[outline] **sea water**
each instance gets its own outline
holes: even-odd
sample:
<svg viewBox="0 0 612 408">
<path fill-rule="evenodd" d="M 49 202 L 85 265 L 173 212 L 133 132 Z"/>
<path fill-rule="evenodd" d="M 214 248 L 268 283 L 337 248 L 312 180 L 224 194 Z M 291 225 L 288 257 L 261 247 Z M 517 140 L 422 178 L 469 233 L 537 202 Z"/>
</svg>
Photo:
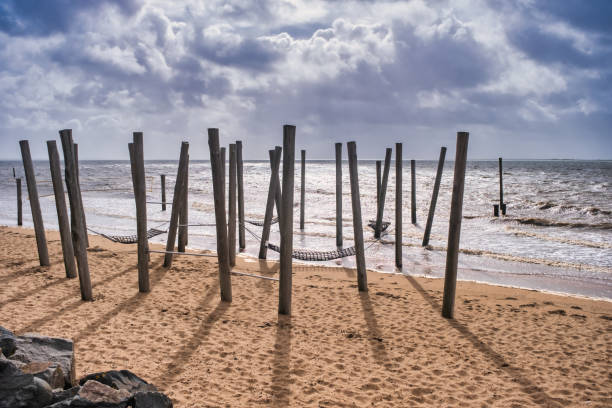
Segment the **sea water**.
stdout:
<svg viewBox="0 0 612 408">
<path fill-rule="evenodd" d="M 493 217 L 493 204 L 499 204 L 499 184 L 498 161 L 468 161 L 466 173 L 458 275 L 459 279 L 600 298 L 612 300 L 612 161 L 504 161 L 504 200 L 507 205 L 507 216 Z M 391 164 L 383 218 L 392 224 L 381 241 L 375 241 L 367 222 L 376 217 L 376 174 L 374 161 L 359 161 L 359 181 L 364 229 L 366 264 L 370 270 L 442 278 L 444 271 L 454 162 L 445 163 L 431 236 L 429 249 L 421 247 L 437 166 L 437 161 L 416 161 L 416 225 L 411 224 L 411 207 L 410 162 L 403 162 L 403 269 L 399 270 L 394 267 L 395 189 L 395 165 Z M 128 161 L 80 161 L 80 179 L 88 227 L 99 232 L 115 235 L 135 235 L 136 225 L 130 166 Z M 336 228 L 335 161 L 306 161 L 305 231 L 299 230 L 300 164 L 295 165 L 294 248 L 336 250 Z M 210 162 L 192 160 L 189 171 L 189 224 L 211 224 L 215 222 Z M 247 220 L 262 220 L 265 210 L 270 171 L 268 161 L 245 161 L 244 166 L 245 216 Z M 5 161 L 0 163 L 0 225 L 16 225 L 16 190 L 11 168 L 16 167 L 17 177 L 24 177 L 21 163 Z M 171 203 L 178 162 L 174 161 L 146 161 L 145 166 L 147 178 L 147 199 L 152 202 L 161 202 L 160 175 L 166 174 L 167 200 Z M 35 169 L 45 228 L 57 230 L 57 219 L 48 163 L 36 160 Z M 348 162 L 342 163 L 342 214 L 344 247 L 353 246 L 353 232 Z M 189 230 L 188 248 L 216 250 L 215 227 L 193 225 Z M 160 204 L 147 204 L 148 226 L 166 229 L 170 216 L 171 205 L 163 212 Z M 261 228 L 247 223 L 245 256 L 257 257 Z M 23 226 L 33 226 L 25 181 L 23 185 Z M 354 256 L 316 264 L 354 268 Z M 279 244 L 278 223 L 272 226 L 270 241 Z M 150 241 L 164 243 L 167 235 L 160 235 Z M 277 259 L 279 255 L 269 250 L 268 259 Z"/>
</svg>

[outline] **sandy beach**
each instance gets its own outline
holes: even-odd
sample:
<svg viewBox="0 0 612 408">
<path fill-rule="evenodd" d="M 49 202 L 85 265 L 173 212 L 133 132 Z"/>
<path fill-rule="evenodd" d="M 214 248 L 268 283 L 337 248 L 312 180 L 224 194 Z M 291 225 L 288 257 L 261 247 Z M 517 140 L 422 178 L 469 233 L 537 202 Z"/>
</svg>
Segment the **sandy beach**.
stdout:
<svg viewBox="0 0 612 408">
<path fill-rule="evenodd" d="M 135 246 L 114 244 L 98 236 L 90 236 L 89 259 L 95 302 L 81 302 L 78 280 L 65 278 L 58 231 L 47 231 L 51 267 L 39 267 L 33 230 L 1 227 L 0 324 L 19 334 L 33 332 L 75 340 L 77 376 L 110 369 L 128 369 L 156 385 L 173 399 L 176 407 L 326 406 L 435 407 L 612 407 L 612 303 L 466 282 L 458 283 L 455 321 L 440 317 L 442 280 L 368 272 L 369 292 L 358 294 L 354 270 L 294 265 L 292 317 L 281 317 L 277 314 L 278 282 L 232 275 L 233 303 L 220 303 L 216 262 L 214 258 L 176 257 L 172 268 L 162 268 L 163 255 L 151 254 L 151 293 L 138 293 Z M 239 257 L 236 271 L 277 277 L 278 264 Z"/>
</svg>

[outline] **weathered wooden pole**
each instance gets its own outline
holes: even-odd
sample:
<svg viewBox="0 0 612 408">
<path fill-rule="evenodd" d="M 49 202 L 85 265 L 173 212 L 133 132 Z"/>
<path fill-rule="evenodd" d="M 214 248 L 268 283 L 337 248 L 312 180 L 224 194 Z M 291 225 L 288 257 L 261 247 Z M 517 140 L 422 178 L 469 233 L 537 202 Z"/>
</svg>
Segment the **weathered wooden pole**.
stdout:
<svg viewBox="0 0 612 408">
<path fill-rule="evenodd" d="M 208 128 L 208 142 L 209 146 L 214 198 L 217 241 L 217 251 L 221 299 L 228 302 L 232 302 L 232 296 L 231 279 L 229 262 L 227 230 L 225 207 L 225 196 L 223 170 L 219 144 L 219 130 L 215 128 Z"/>
<path fill-rule="evenodd" d="M 53 187 L 60 234 L 65 270 L 67 278 L 75 278 L 77 275 L 77 269 L 75 259 L 70 227 L 61 174 L 60 161 L 58 150 L 56 145 L 56 141 L 52 140 L 47 142 L 50 170 Z"/>
<path fill-rule="evenodd" d="M 336 247 L 342 247 L 343 243 L 343 235 L 342 212 L 342 143 L 335 143 L 336 174 Z"/>
<path fill-rule="evenodd" d="M 411 159 L 411 220 L 412 224 L 417 224 L 416 207 L 416 172 L 415 174 L 416 161 Z"/>
<path fill-rule="evenodd" d="M 259 259 L 266 259 L 267 255 L 267 243 L 269 239 L 271 224 L 275 202 L 276 193 L 280 188 L 279 179 L 278 175 L 282 149 L 280 146 L 276 146 L 275 150 L 269 150 L 269 155 L 271 171 L 268 194 L 267 199 L 261 238 L 259 255 L 258 256 Z"/>
<path fill-rule="evenodd" d="M 14 179 L 15 177 L 16 179 L 16 174 L 14 166 L 12 169 Z"/>
<path fill-rule="evenodd" d="M 65 168 L 65 182 L 67 187 L 71 213 L 75 214 L 74 219 L 74 226 L 72 229 L 73 243 L 73 247 L 77 261 L 79 281 L 82 300 L 93 301 L 93 296 L 88 261 L 87 249 L 85 236 L 87 233 L 83 223 L 84 216 L 81 210 L 80 196 L 79 191 L 74 151 L 74 146 L 71 129 L 59 130 L 63 151 Z"/>
<path fill-rule="evenodd" d="M 498 160 L 499 162 L 499 191 L 500 197 L 499 201 L 500 209 L 504 203 L 503 192 L 503 172 L 502 159 L 500 156 Z"/>
<path fill-rule="evenodd" d="M 434 215 L 442 176 L 445 158 L 446 151 L 446 147 L 441 147 L 435 181 L 433 189 L 431 201 L 429 209 L 428 216 L 423 239 L 422 246 L 426 247 L 429 243 L 430 236 L 433 223 Z"/>
<path fill-rule="evenodd" d="M 306 150 L 301 150 L 301 178 L 300 201 L 300 230 L 304 230 L 305 212 L 305 177 L 306 171 L 305 173 Z"/>
<path fill-rule="evenodd" d="M 229 200 L 228 209 L 228 239 L 229 261 L 230 267 L 234 267 L 236 263 L 236 197 L 237 190 L 236 181 L 236 168 L 237 170 L 236 161 L 236 144 L 229 144 L 229 169 L 228 173 L 229 177 L 229 192 L 228 196 Z"/>
<path fill-rule="evenodd" d="M 166 211 L 166 193 L 165 186 L 166 176 L 165 174 L 161 174 L 160 176 L 161 180 L 161 203 L 162 201 L 161 207 L 162 211 Z"/>
<path fill-rule="evenodd" d="M 182 188 L 182 196 L 181 205 L 179 213 L 178 240 L 178 252 L 185 252 L 186 247 L 188 243 L 188 189 L 189 181 L 188 183 L 189 175 L 189 156 L 188 154 L 186 165 L 184 169 L 184 176 L 183 181 L 184 185 Z"/>
<path fill-rule="evenodd" d="M 494 204 L 493 207 L 493 216 L 495 217 L 499 217 L 499 204 Z"/>
<path fill-rule="evenodd" d="M 226 176 L 226 148 L 224 147 L 220 147 L 220 154 L 222 166 L 222 170 L 223 188 L 224 199 L 226 200 Z"/>
<path fill-rule="evenodd" d="M 379 199 L 378 203 L 375 230 L 375 238 L 380 238 L 382 230 L 382 225 L 386 192 L 388 181 L 392 151 L 392 148 L 387 148 L 386 151 L 384 167 L 383 175 L 380 188 Z"/>
<path fill-rule="evenodd" d="M 382 178 L 382 161 L 378 160 L 376 162 L 376 207 L 378 211 L 378 209 L 380 201 L 380 193 Z"/>
<path fill-rule="evenodd" d="M 351 192 L 354 238 L 354 246 L 355 244 L 358 287 L 359 291 L 368 291 L 366 269 L 364 249 L 363 230 L 360 199 L 358 173 L 358 163 L 355 141 L 347 143 Z"/>
<path fill-rule="evenodd" d="M 170 222 L 167 234 L 166 254 L 164 260 L 164 267 L 171 267 L 173 259 L 173 254 L 169 253 L 174 251 L 181 208 L 184 197 L 183 190 L 185 186 L 185 177 L 186 173 L 185 169 L 188 165 L 188 157 L 189 143 L 184 141 L 181 144 L 179 163 L 176 176 L 172 204 Z"/>
<path fill-rule="evenodd" d="M 238 192 L 237 190 L 238 204 L 238 219 L 239 241 L 239 250 L 242 252 L 246 247 L 245 227 L 244 206 L 244 191 L 243 168 L 242 143 L 241 141 L 236 141 L 236 148 L 237 170 L 237 184 Z"/>
<path fill-rule="evenodd" d="M 137 236 L 138 244 L 137 248 L 138 260 L 138 280 L 139 292 L 145 293 L 150 291 L 149 270 L 149 250 L 147 232 L 148 232 L 147 223 L 146 192 L 146 183 L 144 161 L 143 132 L 133 132 L 133 144 L 130 146 L 132 150 L 133 178 L 134 193 L 136 205 Z"/>
<path fill-rule="evenodd" d="M 22 159 L 26 178 L 29 200 L 32 214 L 40 265 L 43 266 L 48 266 L 50 265 L 46 239 L 43 221 L 38 194 L 34 169 L 29 147 L 29 144 L 27 140 L 22 140 L 18 143 L 20 144 Z"/>
<path fill-rule="evenodd" d="M 402 225 L 403 221 L 402 212 L 403 208 L 402 197 L 403 182 L 402 181 L 402 167 L 403 163 L 402 152 L 402 143 L 396 143 L 396 180 L 395 203 L 395 263 L 397 268 L 402 268 Z"/>
<path fill-rule="evenodd" d="M 80 177 L 78 148 L 78 144 L 75 142 L 73 148 L 74 152 L 75 168 L 76 174 L 76 178 L 78 190 L 80 206 L 80 211 L 83 216 L 83 224 L 85 241 L 86 247 L 89 247 L 89 239 L 87 231 L 87 225 L 82 196 L 80 181 Z"/>
<path fill-rule="evenodd" d="M 283 125 L 283 168 L 281 206 L 280 237 L 280 262 L 279 285 L 279 295 L 278 314 L 291 315 L 292 281 L 292 263 L 293 241 L 293 220 L 294 186 L 295 148 L 295 139 L 296 127 L 292 125 Z"/>
<path fill-rule="evenodd" d="M 15 181 L 16 181 L 17 197 L 17 224 L 18 226 L 22 226 L 23 222 L 22 221 L 22 189 L 21 184 L 22 186 L 21 178 L 16 178 Z"/>
<path fill-rule="evenodd" d="M 447 249 L 445 277 L 442 312 L 443 317 L 452 319 L 454 316 L 454 307 L 456 287 L 458 258 L 462 217 L 462 210 L 467 153 L 469 134 L 468 132 L 458 132 L 452 194 Z"/>
</svg>

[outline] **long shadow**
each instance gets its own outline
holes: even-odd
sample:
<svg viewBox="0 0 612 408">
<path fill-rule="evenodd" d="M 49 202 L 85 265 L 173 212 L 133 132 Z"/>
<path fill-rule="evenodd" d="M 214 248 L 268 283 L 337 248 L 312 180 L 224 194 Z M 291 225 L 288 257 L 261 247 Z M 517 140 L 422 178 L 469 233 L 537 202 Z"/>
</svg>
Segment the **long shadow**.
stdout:
<svg viewBox="0 0 612 408">
<path fill-rule="evenodd" d="M 290 361 L 292 333 L 291 316 L 279 315 L 277 323 L 276 334 L 272 367 L 273 372 L 271 385 L 272 397 L 271 406 L 285 407 L 289 406 L 291 394 L 290 386 L 291 382 L 290 374 Z"/>
<path fill-rule="evenodd" d="M 455 329 L 466 339 L 471 342 L 474 347 L 488 358 L 496 367 L 500 369 L 513 378 L 513 381 L 520 385 L 522 391 L 525 393 L 537 404 L 544 407 L 561 407 L 562 403 L 549 395 L 540 387 L 535 384 L 531 379 L 527 377 L 524 371 L 518 367 L 512 366 L 506 361 L 504 357 L 482 341 L 470 331 L 468 327 L 454 319 L 445 319 L 449 326 Z M 441 313 L 441 306 L 412 276 L 405 276 L 410 283 L 435 310 Z"/>
<path fill-rule="evenodd" d="M 2 278 L 2 283 L 5 285 L 10 282 L 14 280 L 24 276 L 43 272 L 49 270 L 51 266 L 61 263 L 63 264 L 63 261 L 59 262 L 51 262 L 49 266 L 43 266 L 37 265 L 30 267 L 26 269 L 20 269 L 7 275 Z M 20 264 L 11 263 L 11 264 L 6 265 L 10 267 L 20 266 Z"/>
<path fill-rule="evenodd" d="M 368 337 L 367 341 L 369 341 L 371 346 L 373 355 L 376 361 L 383 367 L 388 360 L 388 356 L 378 324 L 369 295 L 369 292 L 359 292 L 362 308 L 368 331 Z"/>
<path fill-rule="evenodd" d="M 1 308 L 8 304 L 22 299 L 31 296 L 51 287 L 64 283 L 72 281 L 73 280 L 65 277 L 63 278 L 59 278 L 42 286 L 34 288 L 28 291 L 20 293 L 12 297 L 7 299 L 4 301 L 0 302 L 0 308 Z"/>
</svg>

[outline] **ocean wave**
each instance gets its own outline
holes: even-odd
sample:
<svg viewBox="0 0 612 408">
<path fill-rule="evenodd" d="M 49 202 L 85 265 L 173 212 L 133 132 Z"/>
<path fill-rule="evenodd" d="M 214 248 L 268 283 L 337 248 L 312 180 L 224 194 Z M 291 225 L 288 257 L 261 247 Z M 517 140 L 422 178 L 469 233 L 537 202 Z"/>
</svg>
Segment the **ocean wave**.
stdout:
<svg viewBox="0 0 612 408">
<path fill-rule="evenodd" d="M 526 218 L 503 218 L 503 222 L 516 222 L 520 224 L 544 227 L 554 227 L 577 228 L 581 228 L 601 230 L 612 230 L 612 222 L 592 223 L 561 221 L 539 218 L 528 217 Z"/>
</svg>

